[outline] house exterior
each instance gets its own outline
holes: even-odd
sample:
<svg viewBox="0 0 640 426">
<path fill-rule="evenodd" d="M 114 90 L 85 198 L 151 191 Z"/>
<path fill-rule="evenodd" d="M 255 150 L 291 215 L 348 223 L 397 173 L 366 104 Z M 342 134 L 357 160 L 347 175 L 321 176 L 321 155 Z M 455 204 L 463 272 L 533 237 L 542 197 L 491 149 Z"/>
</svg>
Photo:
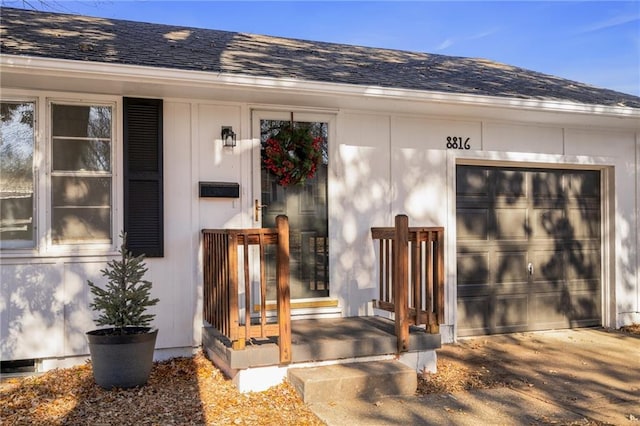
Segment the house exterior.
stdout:
<svg viewBox="0 0 640 426">
<path fill-rule="evenodd" d="M 104 282 L 99 270 L 117 253 L 119 230 L 125 229 L 133 239 L 133 249 L 147 254 L 148 277 L 160 302 L 153 310 L 159 332 L 155 358 L 189 355 L 202 343 L 203 301 L 202 229 L 266 228 L 279 213 L 288 215 L 297 240 L 292 241 L 292 318 L 372 316 L 377 313 L 372 304 L 379 291 L 378 251 L 370 228 L 392 226 L 396 214 L 406 214 L 412 226 L 444 226 L 445 320 L 439 325 L 442 342 L 453 342 L 458 336 L 586 326 L 620 327 L 640 320 L 640 98 L 486 60 L 464 58 L 24 10 L 2 8 L 0 66 L 2 111 L 0 355 L 2 360 L 36 360 L 42 369 L 85 361 L 88 353 L 85 332 L 94 328 L 87 281 Z M 309 127 L 323 142 L 318 171 L 302 185 L 286 187 L 265 169 L 262 154 L 271 129 L 292 122 Z M 222 128 L 235 132 L 235 146 L 224 146 Z"/>
</svg>

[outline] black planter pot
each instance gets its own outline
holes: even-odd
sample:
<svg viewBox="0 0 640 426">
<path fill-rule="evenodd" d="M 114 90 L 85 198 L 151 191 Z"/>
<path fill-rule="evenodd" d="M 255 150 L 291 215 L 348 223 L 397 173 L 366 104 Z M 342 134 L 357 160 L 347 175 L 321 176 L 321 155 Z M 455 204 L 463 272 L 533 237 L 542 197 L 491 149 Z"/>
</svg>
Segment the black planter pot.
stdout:
<svg viewBox="0 0 640 426">
<path fill-rule="evenodd" d="M 120 335 L 108 333 L 114 329 L 104 329 L 94 330 L 87 333 L 94 377 L 96 383 L 103 388 L 110 389 L 115 387 L 122 388 L 129 388 L 142 385 L 147 382 L 153 363 L 153 356 L 158 329 L 151 331 L 147 328 L 131 327 L 126 329 L 128 333 Z"/>
</svg>

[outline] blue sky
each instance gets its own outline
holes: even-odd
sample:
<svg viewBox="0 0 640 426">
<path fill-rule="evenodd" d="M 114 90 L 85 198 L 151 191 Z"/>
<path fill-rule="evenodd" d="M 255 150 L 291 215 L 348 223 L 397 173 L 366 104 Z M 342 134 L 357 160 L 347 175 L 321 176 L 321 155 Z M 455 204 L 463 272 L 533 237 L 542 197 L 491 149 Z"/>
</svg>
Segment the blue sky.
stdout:
<svg viewBox="0 0 640 426">
<path fill-rule="evenodd" d="M 563 77 L 640 96 L 640 1 L 531 1 L 527 2 L 505 1 L 446 1 L 377 1 L 322 1 L 234 1 L 84 1 L 80 2 L 55 0 L 43 3 L 39 0 L 30 0 L 28 4 L 49 10 L 87 15 L 289 37 L 469 57 L 480 57 Z M 5 6 L 23 7 L 25 2 L 1 0 Z"/>
</svg>

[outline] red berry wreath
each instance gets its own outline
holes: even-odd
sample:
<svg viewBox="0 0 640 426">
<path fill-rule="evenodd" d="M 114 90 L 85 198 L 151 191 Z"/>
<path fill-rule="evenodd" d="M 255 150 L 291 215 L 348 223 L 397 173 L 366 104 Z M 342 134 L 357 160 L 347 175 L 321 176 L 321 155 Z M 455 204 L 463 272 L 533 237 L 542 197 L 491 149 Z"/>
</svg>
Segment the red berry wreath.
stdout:
<svg viewBox="0 0 640 426">
<path fill-rule="evenodd" d="M 278 184 L 284 187 L 297 184 L 303 185 L 306 180 L 314 177 L 319 163 L 322 157 L 321 146 L 323 138 L 319 136 L 314 138 L 306 128 L 292 128 L 290 124 L 282 128 L 268 139 L 263 148 L 263 166 L 277 177 Z"/>
</svg>

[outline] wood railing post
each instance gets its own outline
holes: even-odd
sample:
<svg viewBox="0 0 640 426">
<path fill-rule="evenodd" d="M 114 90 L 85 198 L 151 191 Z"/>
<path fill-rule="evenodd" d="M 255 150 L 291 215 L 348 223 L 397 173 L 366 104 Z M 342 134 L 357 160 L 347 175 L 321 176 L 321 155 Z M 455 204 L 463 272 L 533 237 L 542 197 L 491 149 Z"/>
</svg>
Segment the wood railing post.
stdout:
<svg viewBox="0 0 640 426">
<path fill-rule="evenodd" d="M 394 274 L 394 289 L 395 321 L 395 327 L 397 339 L 397 348 L 398 352 L 403 352 L 408 351 L 409 347 L 408 299 L 408 276 L 409 252 L 408 248 L 409 236 L 408 217 L 405 215 L 397 215 L 395 219 L 394 256 L 395 263 Z"/>
<path fill-rule="evenodd" d="M 276 217 L 276 226 L 278 235 L 276 276 L 277 284 L 277 303 L 279 334 L 279 344 L 280 364 L 290 363 L 292 359 L 291 348 L 291 330 L 290 307 L 289 268 L 289 225 L 287 216 L 281 215 Z"/>
<path fill-rule="evenodd" d="M 439 324 L 444 323 L 444 309 L 445 305 L 444 294 L 444 257 L 445 253 L 444 248 L 444 230 L 437 231 L 437 268 L 436 283 L 437 287 L 436 304 L 437 307 L 436 312 L 437 321 L 436 325 L 439 329 Z"/>
<path fill-rule="evenodd" d="M 202 234 L 203 248 L 202 252 L 203 262 L 203 300 L 204 320 L 210 323 L 213 323 L 213 316 L 211 313 L 211 306 L 210 302 L 212 299 L 212 280 L 211 275 L 212 263 L 210 260 L 210 246 L 211 236 L 204 233 Z"/>
<path fill-rule="evenodd" d="M 238 271 L 238 239 L 236 235 L 228 235 L 228 273 L 229 281 L 228 286 L 229 292 L 227 296 L 229 301 L 229 336 L 233 343 L 233 349 L 237 350 L 244 349 L 246 342 L 244 336 L 240 336 L 239 328 L 240 328 L 239 318 L 238 297 L 239 286 Z"/>
</svg>

